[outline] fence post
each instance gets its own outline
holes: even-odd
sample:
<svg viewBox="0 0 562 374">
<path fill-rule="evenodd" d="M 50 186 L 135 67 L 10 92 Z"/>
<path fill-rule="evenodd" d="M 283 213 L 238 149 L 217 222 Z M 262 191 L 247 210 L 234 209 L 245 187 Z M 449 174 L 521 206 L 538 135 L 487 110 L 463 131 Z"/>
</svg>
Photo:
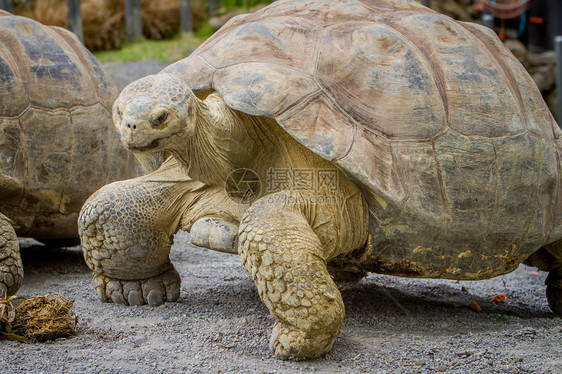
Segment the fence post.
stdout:
<svg viewBox="0 0 562 374">
<path fill-rule="evenodd" d="M 562 35 L 559 35 L 554 38 L 554 49 L 556 52 L 556 113 L 555 114 L 559 127 L 562 122 Z"/>
<path fill-rule="evenodd" d="M 180 13 L 181 25 L 181 29 L 183 33 L 188 33 L 193 31 L 192 16 L 191 8 L 190 4 L 190 0 L 180 0 Z"/>
<path fill-rule="evenodd" d="M 209 16 L 212 17 L 216 16 L 218 12 L 219 6 L 219 0 L 209 0 Z"/>
<path fill-rule="evenodd" d="M 7 11 L 13 14 L 14 13 L 13 6 L 13 0 L 0 0 L 0 9 L 6 10 Z"/>
<path fill-rule="evenodd" d="M 84 39 L 82 22 L 81 15 L 80 4 L 80 0 L 67 0 L 68 29 L 74 33 L 82 43 L 84 43 Z"/>
<path fill-rule="evenodd" d="M 141 0 L 125 0 L 125 19 L 127 35 L 128 41 L 132 42 L 136 41 L 141 38 L 142 34 L 142 25 L 141 4 Z"/>
</svg>

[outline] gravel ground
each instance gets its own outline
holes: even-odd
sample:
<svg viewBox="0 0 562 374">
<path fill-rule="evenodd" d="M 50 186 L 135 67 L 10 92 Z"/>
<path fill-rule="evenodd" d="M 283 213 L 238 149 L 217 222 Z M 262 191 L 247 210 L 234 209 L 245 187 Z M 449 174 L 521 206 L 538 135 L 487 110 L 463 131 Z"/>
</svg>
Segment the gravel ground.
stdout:
<svg viewBox="0 0 562 374">
<path fill-rule="evenodd" d="M 171 258 L 182 278 L 183 284 L 179 301 L 159 307 L 129 307 L 99 303 L 92 286 L 91 273 L 85 264 L 79 247 L 65 249 L 49 248 L 30 240 L 21 240 L 25 279 L 18 295 L 26 297 L 58 294 L 75 300 L 75 311 L 79 318 L 79 327 L 76 336 L 47 343 L 24 344 L 10 341 L 0 341 L 0 371 L 13 373 L 90 372 L 119 373 L 166 373 L 179 372 L 202 373 L 433 373 L 562 373 L 562 319 L 553 315 L 547 305 L 543 285 L 546 274 L 522 265 L 517 271 L 495 279 L 475 282 L 462 281 L 406 279 L 372 274 L 359 283 L 341 285 L 347 315 L 341 334 L 330 353 L 321 359 L 297 362 L 283 362 L 274 358 L 267 347 L 273 320 L 260 300 L 250 275 L 245 272 L 236 256 L 213 252 L 190 245 L 188 233 L 180 232 L 176 236 Z M 156 62 L 108 64 L 107 69 L 122 87 L 128 80 L 159 71 L 164 65 Z M 490 299 L 497 293 L 506 293 L 506 303 L 495 305 Z M 478 312 L 469 307 L 473 300 L 483 309 Z"/>
<path fill-rule="evenodd" d="M 114 62 L 108 63 L 104 65 L 105 70 L 112 76 L 116 84 L 122 89 L 129 83 L 144 76 L 157 73 L 167 65 L 163 62 L 151 60 L 145 60 L 143 61 L 139 61 L 123 63 Z"/>
<path fill-rule="evenodd" d="M 25 277 L 19 296 L 28 297 L 45 294 L 58 294 L 75 300 L 75 311 L 79 318 L 77 336 L 48 343 L 23 344 L 9 341 L 1 341 L 0 364 L 3 372 L 46 372 L 162 373 L 181 372 L 208 373 L 379 373 L 432 373 L 436 372 L 463 373 L 562 373 L 562 320 L 551 313 L 545 301 L 543 284 L 546 274 L 525 266 L 510 274 L 491 280 L 475 282 L 407 279 L 372 274 L 360 283 L 343 284 L 341 288 L 347 315 L 341 334 L 330 353 L 323 358 L 305 362 L 283 362 L 274 358 L 268 348 L 269 333 L 274 321 L 259 298 L 250 275 L 245 272 L 236 256 L 209 251 L 190 245 L 187 233 L 181 232 L 176 236 L 171 258 L 182 278 L 183 285 L 180 300 L 160 307 L 127 307 L 99 302 L 93 290 L 90 271 L 84 263 L 80 248 L 50 249 L 32 241 L 22 241 Z M 495 293 L 505 293 L 508 300 L 497 306 L 490 301 Z M 483 309 L 478 313 L 469 307 L 473 300 Z"/>
</svg>

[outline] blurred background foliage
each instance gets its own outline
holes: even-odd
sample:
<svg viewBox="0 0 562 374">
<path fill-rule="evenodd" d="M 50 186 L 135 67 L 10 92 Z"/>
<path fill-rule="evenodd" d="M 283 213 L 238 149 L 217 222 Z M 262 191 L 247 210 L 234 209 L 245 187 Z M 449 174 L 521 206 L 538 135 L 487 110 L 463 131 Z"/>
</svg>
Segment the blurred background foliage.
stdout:
<svg viewBox="0 0 562 374">
<path fill-rule="evenodd" d="M 242 13 L 253 11 L 273 2 L 273 0 L 190 0 L 193 29 L 193 33 L 181 34 L 179 0 L 141 0 L 143 32 L 143 38 L 140 42 L 126 43 L 125 16 L 124 0 L 80 0 L 85 45 L 102 63 L 135 61 L 149 59 L 171 63 L 188 56 L 191 52 L 232 17 Z M 534 7 L 529 11 L 513 19 L 496 19 L 494 28 L 508 47 L 529 71 L 550 107 L 554 111 L 557 96 L 555 84 L 555 55 L 553 50 L 532 50 L 532 43 L 548 39 L 545 32 L 550 22 L 560 23 L 559 14 L 548 10 L 561 0 L 490 0 L 515 5 L 525 2 L 535 2 Z M 67 27 L 67 10 L 66 0 L 14 0 L 14 10 L 16 14 L 29 17 L 44 24 Z M 432 9 L 458 20 L 479 22 L 486 11 L 485 0 L 429 0 Z M 423 0 L 415 0 L 421 3 L 427 3 Z"/>
<path fill-rule="evenodd" d="M 194 35 L 188 38 L 180 36 L 180 23 L 179 0 L 141 0 L 143 31 L 143 36 L 148 45 L 135 47 L 138 53 L 144 53 L 155 48 L 157 56 L 149 57 L 164 60 L 170 60 L 166 55 L 168 48 L 175 56 L 176 44 L 189 43 L 199 43 L 213 33 L 216 29 L 209 25 L 210 18 L 209 1 L 203 0 L 190 0 L 192 14 Z M 124 0 L 81 0 L 81 10 L 84 36 L 84 43 L 90 51 L 116 50 L 126 45 L 125 15 Z M 14 0 L 14 14 L 29 17 L 47 25 L 54 25 L 67 28 L 67 9 L 66 0 Z M 272 0 L 220 0 L 214 24 L 220 27 L 221 18 L 230 18 L 228 14 L 240 13 L 249 11 L 272 2 Z M 171 48 L 166 46 L 158 47 L 150 40 L 171 40 Z"/>
<path fill-rule="evenodd" d="M 141 0 L 143 31 L 143 40 L 135 43 L 127 43 L 126 38 L 124 0 L 81 0 L 81 11 L 85 46 L 103 63 L 111 61 L 130 61 L 146 59 L 152 59 L 168 62 L 172 62 L 187 56 L 195 48 L 231 18 L 236 15 L 256 10 L 275 0 L 218 0 L 218 9 L 210 9 L 210 0 L 190 0 L 194 32 L 186 35 L 180 32 L 180 23 L 179 0 Z M 14 14 L 29 17 L 47 25 L 54 25 L 67 28 L 67 9 L 66 0 L 14 0 Z M 466 0 L 442 0 L 434 2 L 439 11 L 461 20 L 475 20 L 478 16 L 471 8 L 466 6 Z"/>
</svg>

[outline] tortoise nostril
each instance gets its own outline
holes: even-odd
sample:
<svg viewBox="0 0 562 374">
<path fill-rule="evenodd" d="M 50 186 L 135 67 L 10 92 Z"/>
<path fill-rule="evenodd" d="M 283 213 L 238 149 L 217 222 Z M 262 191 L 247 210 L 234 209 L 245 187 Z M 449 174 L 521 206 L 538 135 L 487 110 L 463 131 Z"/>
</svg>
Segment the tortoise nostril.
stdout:
<svg viewBox="0 0 562 374">
<path fill-rule="evenodd" d="M 127 128 L 128 128 L 134 131 L 135 129 L 136 131 L 137 127 L 135 124 L 127 123 Z"/>
</svg>

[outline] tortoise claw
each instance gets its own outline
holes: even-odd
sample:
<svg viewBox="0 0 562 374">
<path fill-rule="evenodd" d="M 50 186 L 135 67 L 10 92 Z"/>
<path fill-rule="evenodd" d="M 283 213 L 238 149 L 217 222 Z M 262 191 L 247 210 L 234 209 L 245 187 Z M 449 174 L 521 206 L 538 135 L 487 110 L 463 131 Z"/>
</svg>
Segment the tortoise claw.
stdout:
<svg viewBox="0 0 562 374">
<path fill-rule="evenodd" d="M 96 291 L 101 301 L 124 305 L 142 305 L 147 304 L 151 306 L 158 306 L 168 302 L 176 301 L 179 297 L 180 291 L 180 279 L 179 275 L 175 269 L 171 269 L 159 275 L 151 278 L 138 280 L 120 280 L 111 278 L 101 274 L 94 274 L 94 283 Z"/>
</svg>

